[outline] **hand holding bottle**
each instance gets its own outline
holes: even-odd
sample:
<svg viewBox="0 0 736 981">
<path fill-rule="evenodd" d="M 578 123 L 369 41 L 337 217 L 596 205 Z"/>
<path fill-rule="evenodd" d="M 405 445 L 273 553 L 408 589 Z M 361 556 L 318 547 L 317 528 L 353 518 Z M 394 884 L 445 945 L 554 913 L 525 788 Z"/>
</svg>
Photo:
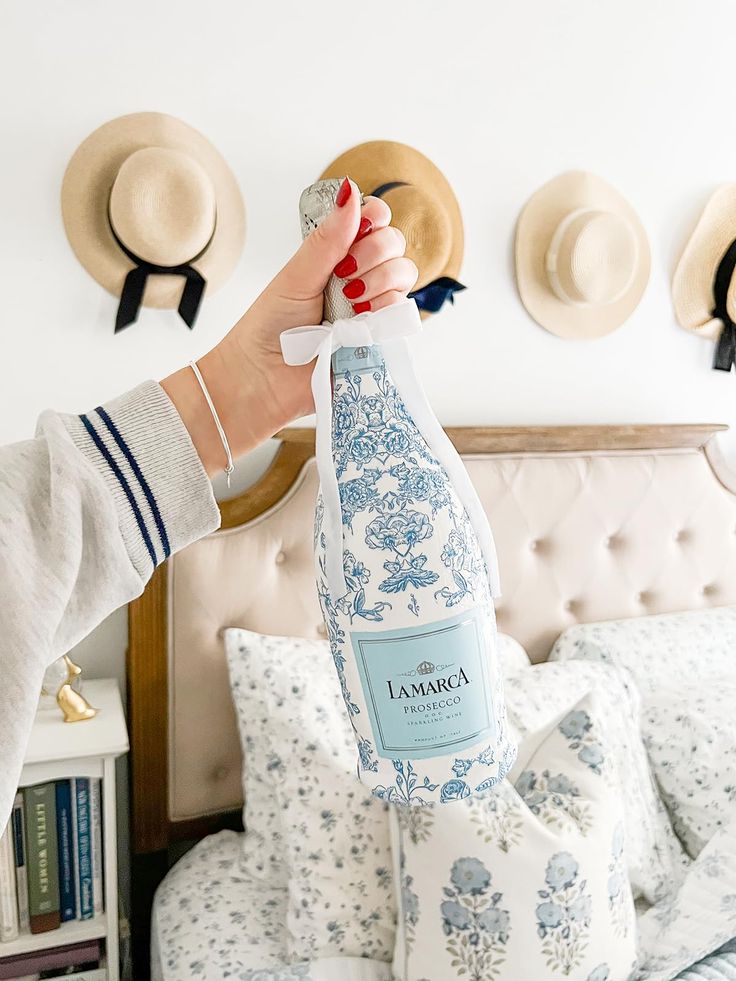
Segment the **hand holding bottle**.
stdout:
<svg viewBox="0 0 736 981">
<path fill-rule="evenodd" d="M 286 424 L 313 411 L 310 365 L 291 367 L 284 364 L 279 344 L 280 334 L 288 328 L 321 323 L 324 289 L 333 272 L 346 279 L 345 292 L 358 312 L 384 307 L 404 299 L 417 280 L 415 263 L 404 257 L 405 241 L 400 231 L 390 225 L 390 208 L 378 198 L 367 197 L 362 205 L 357 187 L 347 180 L 341 189 L 341 203 L 324 223 L 305 239 L 299 249 L 234 326 L 224 339 L 198 363 L 226 431 L 233 456 L 237 458 L 274 434 Z M 215 425 L 191 369 L 183 368 L 161 383 L 176 406 L 210 476 L 222 470 L 226 462 Z"/>
</svg>

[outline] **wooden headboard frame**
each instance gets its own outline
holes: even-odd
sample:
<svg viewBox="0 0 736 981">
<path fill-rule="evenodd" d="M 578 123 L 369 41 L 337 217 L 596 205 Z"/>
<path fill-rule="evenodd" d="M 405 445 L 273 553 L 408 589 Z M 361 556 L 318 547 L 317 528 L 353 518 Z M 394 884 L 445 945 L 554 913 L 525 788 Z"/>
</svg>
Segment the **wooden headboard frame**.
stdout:
<svg viewBox="0 0 736 981">
<path fill-rule="evenodd" d="M 168 782 L 167 569 L 161 565 L 139 599 L 130 604 L 127 667 L 128 710 L 131 744 L 131 827 L 135 897 L 134 926 L 145 935 L 152 893 L 169 865 L 169 849 L 178 842 L 197 839 L 224 827 L 242 827 L 240 812 L 188 821 L 171 822 L 168 815 Z M 675 425 L 623 425 L 528 427 L 452 428 L 447 433 L 461 454 L 535 453 L 584 453 L 594 451 L 693 448 L 703 451 L 719 481 L 736 494 L 736 483 L 714 437 L 728 426 L 715 424 Z M 229 529 L 251 521 L 275 505 L 293 485 L 305 463 L 314 455 L 314 430 L 294 428 L 278 433 L 281 444 L 268 471 L 239 497 L 221 503 L 222 529 Z M 137 959 L 136 977 L 145 978 L 145 960 Z"/>
</svg>

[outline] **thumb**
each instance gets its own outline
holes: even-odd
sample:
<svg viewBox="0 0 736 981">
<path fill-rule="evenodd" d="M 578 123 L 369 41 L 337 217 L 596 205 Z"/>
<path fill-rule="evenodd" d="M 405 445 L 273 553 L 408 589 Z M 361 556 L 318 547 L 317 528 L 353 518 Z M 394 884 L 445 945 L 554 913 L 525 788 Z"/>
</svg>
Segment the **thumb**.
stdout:
<svg viewBox="0 0 736 981">
<path fill-rule="evenodd" d="M 346 177 L 336 200 L 344 199 L 342 204 L 336 204 L 332 212 L 310 233 L 282 272 L 287 279 L 291 294 L 306 298 L 313 297 L 324 290 L 336 264 L 344 257 L 352 245 L 359 229 L 361 202 L 360 191 L 354 182 Z M 346 187 L 350 190 L 349 196 L 344 197 Z"/>
</svg>

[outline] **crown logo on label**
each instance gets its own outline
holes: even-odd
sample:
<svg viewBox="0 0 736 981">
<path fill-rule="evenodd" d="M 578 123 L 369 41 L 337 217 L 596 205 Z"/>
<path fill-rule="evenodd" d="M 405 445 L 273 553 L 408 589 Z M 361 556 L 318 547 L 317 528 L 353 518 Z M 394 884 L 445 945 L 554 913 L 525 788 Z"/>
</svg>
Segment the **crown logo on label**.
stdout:
<svg viewBox="0 0 736 981">
<path fill-rule="evenodd" d="M 369 351 L 368 347 L 361 346 L 356 348 L 354 354 L 357 359 L 367 359 Z"/>
<path fill-rule="evenodd" d="M 417 675 L 429 675 L 446 669 L 453 666 L 453 662 L 447 663 L 441 663 L 436 665 L 428 660 L 421 662 L 413 669 L 409 671 L 399 673 L 399 677 L 413 677 Z"/>
</svg>

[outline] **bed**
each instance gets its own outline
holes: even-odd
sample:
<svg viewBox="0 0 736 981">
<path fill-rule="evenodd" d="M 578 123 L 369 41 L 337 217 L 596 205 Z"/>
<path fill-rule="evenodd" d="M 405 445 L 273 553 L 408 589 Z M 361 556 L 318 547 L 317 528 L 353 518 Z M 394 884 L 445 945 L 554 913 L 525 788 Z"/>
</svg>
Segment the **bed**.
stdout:
<svg viewBox="0 0 736 981">
<path fill-rule="evenodd" d="M 241 753 L 221 642 L 221 629 L 236 625 L 264 633 L 317 638 L 324 635 L 312 574 L 312 515 L 317 486 L 312 429 L 289 429 L 279 434 L 280 446 L 267 473 L 243 494 L 222 504 L 222 530 L 186 549 L 158 570 L 142 597 L 130 606 L 128 691 L 131 743 L 134 958 L 136 979 L 148 977 L 148 930 L 154 891 L 172 864 L 189 844 L 221 831 L 167 878 L 169 894 L 196 892 L 203 853 L 223 862 L 226 893 L 238 877 L 233 842 L 241 827 Z M 726 465 L 715 437 L 723 425 L 699 424 L 449 429 L 449 435 L 464 458 L 491 521 L 499 554 L 503 594 L 497 605 L 498 628 L 519 640 L 534 662 L 544 660 L 558 635 L 574 623 L 736 604 L 736 474 Z M 279 945 L 278 896 L 271 896 L 255 926 L 277 965 Z M 164 943 L 154 930 L 153 947 L 157 964 L 176 955 L 171 924 Z"/>
</svg>

